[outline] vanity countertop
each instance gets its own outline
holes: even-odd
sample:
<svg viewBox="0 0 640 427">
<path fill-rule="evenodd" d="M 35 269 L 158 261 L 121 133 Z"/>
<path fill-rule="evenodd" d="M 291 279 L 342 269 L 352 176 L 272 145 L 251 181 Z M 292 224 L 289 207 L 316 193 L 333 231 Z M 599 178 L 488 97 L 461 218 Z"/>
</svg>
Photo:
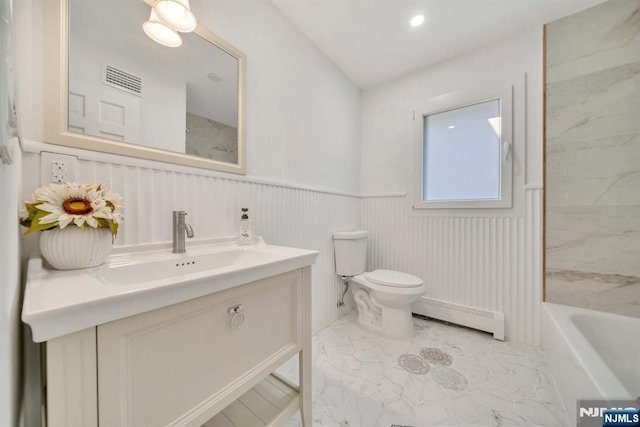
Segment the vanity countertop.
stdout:
<svg viewBox="0 0 640 427">
<path fill-rule="evenodd" d="M 61 271 L 53 269 L 38 255 L 33 255 L 29 260 L 22 318 L 31 328 L 34 342 L 42 342 L 84 329 L 206 295 L 313 264 L 318 254 L 314 251 L 265 244 L 260 238 L 252 245 L 238 246 L 232 238 L 202 240 L 187 247 L 187 254 L 172 254 L 170 245 L 160 244 L 116 248 L 103 265 L 89 269 Z"/>
</svg>

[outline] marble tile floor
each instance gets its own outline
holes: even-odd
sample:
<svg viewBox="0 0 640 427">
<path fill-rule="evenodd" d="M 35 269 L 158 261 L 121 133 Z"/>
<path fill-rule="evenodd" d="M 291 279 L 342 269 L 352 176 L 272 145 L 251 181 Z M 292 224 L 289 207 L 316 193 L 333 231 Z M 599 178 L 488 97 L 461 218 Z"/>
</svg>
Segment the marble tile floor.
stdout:
<svg viewBox="0 0 640 427">
<path fill-rule="evenodd" d="M 569 422 L 544 355 L 539 348 L 521 343 L 495 341 L 490 334 L 437 321 L 415 318 L 416 336 L 410 341 L 396 341 L 377 337 L 357 324 L 355 313 L 350 313 L 318 333 L 313 339 L 313 426 L 336 427 L 521 426 L 568 426 Z M 277 370 L 280 374 L 297 383 L 297 360 L 293 359 Z M 299 413 L 287 423 L 287 427 L 300 427 Z"/>
</svg>

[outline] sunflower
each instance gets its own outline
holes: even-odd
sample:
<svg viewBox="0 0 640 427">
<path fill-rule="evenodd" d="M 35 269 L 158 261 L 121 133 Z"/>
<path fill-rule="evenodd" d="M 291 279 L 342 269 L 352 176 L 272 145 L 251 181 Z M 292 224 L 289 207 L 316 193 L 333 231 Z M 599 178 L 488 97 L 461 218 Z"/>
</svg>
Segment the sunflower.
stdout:
<svg viewBox="0 0 640 427">
<path fill-rule="evenodd" d="M 33 197 L 34 201 L 25 203 L 28 215 L 21 219 L 21 224 L 28 228 L 27 233 L 34 231 L 40 231 L 58 227 L 62 229 L 71 224 L 82 228 L 86 225 L 95 228 L 110 228 L 113 235 L 117 234 L 118 224 L 123 221 L 121 212 L 122 200 L 120 196 L 103 188 L 100 184 L 89 184 L 67 183 L 65 184 L 55 184 L 37 189 Z"/>
<path fill-rule="evenodd" d="M 121 223 L 123 218 L 122 209 L 123 208 L 122 197 L 118 194 L 106 189 L 102 189 L 102 196 L 106 203 L 106 205 L 109 209 L 110 219 L 119 224 Z"/>
</svg>

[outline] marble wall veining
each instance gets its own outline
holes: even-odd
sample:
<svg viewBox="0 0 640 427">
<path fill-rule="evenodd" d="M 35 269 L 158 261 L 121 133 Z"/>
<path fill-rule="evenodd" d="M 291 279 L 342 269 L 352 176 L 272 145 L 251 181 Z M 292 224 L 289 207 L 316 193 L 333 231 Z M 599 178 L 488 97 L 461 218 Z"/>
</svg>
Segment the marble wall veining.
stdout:
<svg viewBox="0 0 640 427">
<path fill-rule="evenodd" d="M 238 132 L 236 128 L 211 119 L 187 112 L 186 115 L 186 144 L 185 151 L 186 153 L 210 159 L 234 164 L 238 162 Z"/>
<path fill-rule="evenodd" d="M 595 7 L 548 24 L 546 30 L 546 298 L 551 302 L 640 317 L 640 126 L 640 3 L 636 0 L 611 0 Z"/>
</svg>

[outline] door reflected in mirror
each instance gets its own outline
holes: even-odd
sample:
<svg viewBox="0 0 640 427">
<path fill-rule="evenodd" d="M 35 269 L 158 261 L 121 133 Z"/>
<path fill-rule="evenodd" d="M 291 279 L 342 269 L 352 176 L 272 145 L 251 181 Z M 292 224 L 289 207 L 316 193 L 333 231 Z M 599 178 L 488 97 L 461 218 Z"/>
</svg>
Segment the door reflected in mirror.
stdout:
<svg viewBox="0 0 640 427">
<path fill-rule="evenodd" d="M 175 48 L 165 47 L 153 41 L 145 35 L 141 24 L 149 19 L 150 7 L 142 1 L 126 0 L 69 0 L 68 45 L 68 105 L 67 130 L 72 133 L 92 136 L 189 155 L 235 165 L 239 164 L 240 92 L 240 68 L 239 59 L 196 33 L 180 33 L 183 40 L 182 46 Z"/>
</svg>

